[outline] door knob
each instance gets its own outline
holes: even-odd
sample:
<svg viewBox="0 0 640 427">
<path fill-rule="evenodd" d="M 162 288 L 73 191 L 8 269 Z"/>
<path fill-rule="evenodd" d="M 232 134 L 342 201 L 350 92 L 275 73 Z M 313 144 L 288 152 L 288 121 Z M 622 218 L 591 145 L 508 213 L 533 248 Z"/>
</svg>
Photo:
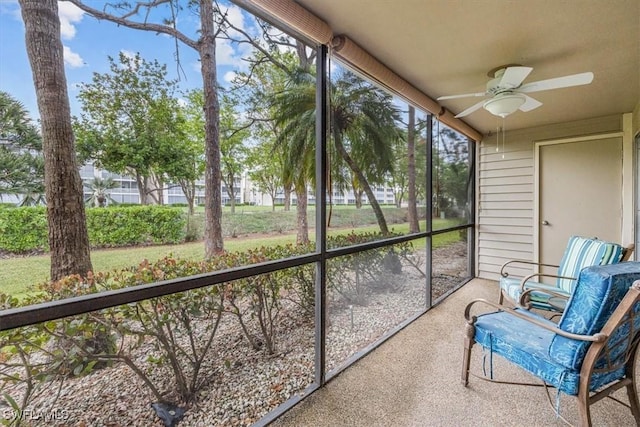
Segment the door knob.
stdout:
<svg viewBox="0 0 640 427">
<path fill-rule="evenodd" d="M 541 224 L 546 226 L 551 224 L 546 220 L 543 220 L 541 223 L 543 223 Z"/>
</svg>

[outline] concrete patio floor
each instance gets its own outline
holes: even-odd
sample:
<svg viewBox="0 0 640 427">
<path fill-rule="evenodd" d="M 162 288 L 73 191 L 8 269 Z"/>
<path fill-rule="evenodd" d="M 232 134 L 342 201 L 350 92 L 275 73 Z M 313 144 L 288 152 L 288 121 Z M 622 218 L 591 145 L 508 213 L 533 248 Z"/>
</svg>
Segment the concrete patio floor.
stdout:
<svg viewBox="0 0 640 427">
<path fill-rule="evenodd" d="M 467 303 L 475 298 L 497 299 L 497 283 L 476 278 L 456 292 L 441 304 L 427 313 L 328 383 L 324 388 L 314 393 L 272 424 L 279 427 L 300 426 L 551 426 L 565 425 L 555 414 L 548 402 L 543 388 L 495 384 L 471 377 L 468 389 L 462 386 L 460 380 L 464 323 L 463 312 Z M 636 426 L 630 410 L 608 398 L 591 406 L 593 426 Z M 494 373 L 496 378 L 514 381 L 537 381 L 530 375 L 500 358 L 494 357 Z M 573 424 L 577 424 L 577 406 L 574 398 L 563 395 L 560 400 L 561 413 Z M 477 345 L 473 350 L 472 372 L 482 375 L 482 349 Z M 626 394 L 622 389 L 613 395 L 627 403 Z M 552 400 L 556 399 L 556 389 L 550 389 Z"/>
</svg>

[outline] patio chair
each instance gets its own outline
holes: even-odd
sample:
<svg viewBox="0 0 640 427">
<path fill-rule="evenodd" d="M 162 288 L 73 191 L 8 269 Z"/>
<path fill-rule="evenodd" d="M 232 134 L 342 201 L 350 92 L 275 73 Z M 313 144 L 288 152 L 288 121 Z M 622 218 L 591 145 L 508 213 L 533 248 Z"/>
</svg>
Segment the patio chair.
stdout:
<svg viewBox="0 0 640 427">
<path fill-rule="evenodd" d="M 544 264 L 521 260 L 507 261 L 501 269 L 499 304 L 503 303 L 505 298 L 514 305 L 518 305 L 556 312 L 562 311 L 573 289 L 580 271 L 588 266 L 613 264 L 629 260 L 633 252 L 634 245 L 632 244 L 625 248 L 618 244 L 597 239 L 572 236 L 569 240 L 561 261 L 559 265 Z M 557 274 L 534 273 L 522 278 L 512 277 L 506 269 L 517 265 L 527 265 L 553 267 L 557 269 Z M 555 284 L 546 284 L 535 280 L 541 280 L 542 276 L 555 279 Z"/>
<path fill-rule="evenodd" d="M 468 385 L 471 350 L 476 341 L 488 352 L 491 367 L 490 378 L 479 377 L 490 381 L 514 384 L 513 382 L 493 380 L 492 357 L 497 354 L 543 381 L 541 385 L 554 387 L 560 392 L 577 397 L 580 426 L 591 426 L 590 405 L 609 395 L 613 391 L 626 387 L 632 414 L 640 426 L 640 411 L 635 380 L 635 361 L 640 335 L 640 262 L 626 262 L 613 265 L 589 267 L 581 271 L 573 293 L 558 324 L 523 308 L 512 308 L 484 300 L 474 300 L 465 308 L 466 328 L 462 373 L 462 382 L 464 386 Z M 471 308 L 478 303 L 483 303 L 499 311 L 471 316 Z M 559 417 L 559 407 L 555 407 Z"/>
</svg>

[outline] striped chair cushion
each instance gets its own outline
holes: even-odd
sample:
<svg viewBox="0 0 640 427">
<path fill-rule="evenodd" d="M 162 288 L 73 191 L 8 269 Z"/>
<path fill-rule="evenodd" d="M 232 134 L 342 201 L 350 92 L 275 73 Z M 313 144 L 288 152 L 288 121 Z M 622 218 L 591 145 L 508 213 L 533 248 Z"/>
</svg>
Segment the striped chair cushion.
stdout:
<svg viewBox="0 0 640 427">
<path fill-rule="evenodd" d="M 581 270 L 589 266 L 614 264 L 620 262 L 623 252 L 623 247 L 615 243 L 611 243 L 602 240 L 571 236 L 558 269 L 558 275 L 571 278 L 577 278 Z M 575 279 L 566 279 L 558 278 L 556 284 L 558 288 L 568 293 L 571 293 L 575 284 Z"/>
</svg>

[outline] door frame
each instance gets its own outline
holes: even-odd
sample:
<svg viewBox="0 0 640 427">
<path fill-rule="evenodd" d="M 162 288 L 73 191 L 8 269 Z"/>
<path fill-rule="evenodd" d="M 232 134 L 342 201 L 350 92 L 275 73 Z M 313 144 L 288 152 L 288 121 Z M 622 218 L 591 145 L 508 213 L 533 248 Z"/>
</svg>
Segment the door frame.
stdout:
<svg viewBox="0 0 640 427">
<path fill-rule="evenodd" d="M 540 199 L 541 195 L 540 188 L 540 149 L 545 146 L 569 143 L 582 142 L 615 138 L 622 138 L 622 196 L 621 194 L 623 216 L 621 219 L 622 228 L 621 239 L 629 233 L 624 229 L 629 226 L 624 219 L 628 216 L 629 204 L 633 209 L 633 204 L 624 199 L 629 191 L 626 177 L 630 176 L 626 172 L 628 152 L 624 130 L 615 132 L 611 132 L 555 139 L 542 140 L 534 141 L 534 189 L 533 236 L 533 258 L 536 263 L 540 263 L 540 246 L 539 242 L 540 236 Z M 634 240 L 627 242 L 622 242 L 623 245 L 630 243 Z"/>
</svg>

